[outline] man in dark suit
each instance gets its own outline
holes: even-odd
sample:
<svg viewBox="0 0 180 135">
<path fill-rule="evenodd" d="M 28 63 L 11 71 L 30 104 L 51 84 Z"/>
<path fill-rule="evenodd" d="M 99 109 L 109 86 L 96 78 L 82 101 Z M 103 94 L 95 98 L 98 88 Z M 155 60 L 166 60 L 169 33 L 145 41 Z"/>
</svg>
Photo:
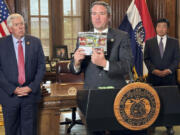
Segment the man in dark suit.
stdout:
<svg viewBox="0 0 180 135">
<path fill-rule="evenodd" d="M 122 87 L 126 85 L 125 77 L 128 73 L 133 62 L 132 49 L 131 51 L 130 41 L 129 37 L 127 33 L 122 31 L 113 29 L 108 27 L 108 24 L 110 20 L 110 16 L 111 12 L 109 5 L 106 3 L 101 1 L 97 1 L 92 4 L 91 9 L 91 18 L 94 29 L 93 31 L 99 33 L 107 33 L 107 55 L 104 54 L 104 50 L 103 49 L 99 50 L 93 49 L 93 52 L 91 56 L 86 56 L 83 49 L 79 48 L 79 44 L 77 41 L 77 48 L 74 54 L 74 58 L 72 60 L 70 64 L 70 69 L 72 73 L 78 74 L 82 72 L 84 72 L 85 78 L 84 84 L 84 88 L 89 90 L 98 89 L 98 87 L 105 86 L 111 86 L 117 89 L 121 89 Z M 122 131 L 114 133 L 119 135 L 132 134 L 132 132 L 125 132 Z M 96 132 L 91 133 L 91 132 L 87 134 L 105 134 L 101 132 Z M 138 135 L 140 135 L 140 132 L 138 132 Z"/>
<path fill-rule="evenodd" d="M 36 135 L 36 129 L 37 123 L 36 125 L 37 115 L 36 117 L 37 111 L 37 103 L 40 99 L 40 84 L 45 72 L 45 59 L 40 40 L 39 39 L 25 34 L 25 26 L 23 17 L 19 14 L 11 14 L 7 19 L 7 24 L 10 31 L 11 35 L 0 39 L 0 98 L 0 102 L 2 105 L 4 119 L 5 125 L 5 131 L 6 135 Z"/>
<path fill-rule="evenodd" d="M 126 85 L 125 79 L 125 75 L 127 75 L 129 71 L 129 67 L 133 66 L 132 65 L 133 59 L 132 52 L 130 44 L 130 40 L 128 34 L 122 31 L 113 29 L 108 27 L 108 24 L 110 20 L 110 8 L 108 4 L 104 2 L 100 1 L 99 2 L 95 2 L 92 4 L 91 11 L 91 18 L 94 29 L 93 31 L 99 33 L 107 33 L 107 55 L 104 55 L 104 50 L 99 50 L 93 49 L 93 52 L 91 56 L 86 56 L 83 49 L 79 48 L 79 44 L 77 41 L 77 48 L 74 54 L 74 58 L 71 63 L 70 65 L 70 69 L 73 73 L 78 74 L 82 72 L 86 73 L 85 74 L 85 81 L 84 88 L 87 89 L 98 89 L 99 86 L 112 86 L 115 88 L 121 88 Z"/>
<path fill-rule="evenodd" d="M 180 53 L 179 49 L 179 45 L 178 40 L 167 36 L 168 26 L 169 28 L 169 22 L 167 19 L 163 18 L 161 19 L 159 19 L 156 24 L 156 30 L 157 36 L 151 39 L 146 41 L 144 55 L 144 60 L 146 65 L 148 69 L 148 76 L 147 81 L 154 86 L 174 85 L 176 85 L 176 70 L 178 67 Z M 172 135 L 174 132 L 171 126 L 170 125 L 167 129 L 168 134 Z"/>
</svg>

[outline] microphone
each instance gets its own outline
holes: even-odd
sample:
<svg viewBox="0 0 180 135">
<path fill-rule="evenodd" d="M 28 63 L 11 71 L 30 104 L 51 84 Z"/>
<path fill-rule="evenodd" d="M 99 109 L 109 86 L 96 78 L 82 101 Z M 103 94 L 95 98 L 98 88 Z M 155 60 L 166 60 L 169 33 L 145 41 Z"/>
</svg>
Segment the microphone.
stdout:
<svg viewBox="0 0 180 135">
<path fill-rule="evenodd" d="M 129 60 L 126 60 L 127 64 L 128 64 L 128 68 L 129 72 L 128 71 L 129 75 L 130 83 L 133 83 L 134 82 L 133 75 L 131 69 L 131 67 L 129 63 Z"/>
</svg>

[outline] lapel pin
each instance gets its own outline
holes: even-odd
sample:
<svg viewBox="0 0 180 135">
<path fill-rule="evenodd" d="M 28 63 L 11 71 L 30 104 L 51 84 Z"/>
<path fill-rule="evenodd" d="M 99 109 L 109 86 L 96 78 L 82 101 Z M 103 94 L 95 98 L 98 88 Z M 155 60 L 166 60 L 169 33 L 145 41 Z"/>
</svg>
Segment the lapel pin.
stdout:
<svg viewBox="0 0 180 135">
<path fill-rule="evenodd" d="M 28 41 L 25 43 L 28 45 L 30 45 L 30 42 Z"/>
<path fill-rule="evenodd" d="M 114 39 L 112 38 L 109 40 L 112 42 L 114 42 Z"/>
</svg>

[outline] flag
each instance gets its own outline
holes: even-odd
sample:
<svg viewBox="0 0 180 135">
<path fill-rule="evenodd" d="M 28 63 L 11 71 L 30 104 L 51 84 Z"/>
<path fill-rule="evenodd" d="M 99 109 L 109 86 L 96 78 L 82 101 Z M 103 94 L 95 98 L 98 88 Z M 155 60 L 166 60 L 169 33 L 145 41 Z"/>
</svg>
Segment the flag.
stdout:
<svg viewBox="0 0 180 135">
<path fill-rule="evenodd" d="M 134 57 L 134 61 L 135 69 L 139 77 L 142 76 L 143 76 L 143 48 L 146 40 L 156 35 L 154 29 L 150 15 L 145 0 L 132 0 L 132 1 L 122 22 L 118 29 L 120 29 L 129 33 L 131 41 L 131 44 L 132 50 Z"/>
<path fill-rule="evenodd" d="M 2 37 L 10 34 L 10 33 L 7 27 L 7 21 L 6 23 L 7 18 L 9 15 L 9 11 L 7 6 L 5 2 L 5 0 L 0 0 L 0 37 Z"/>
</svg>

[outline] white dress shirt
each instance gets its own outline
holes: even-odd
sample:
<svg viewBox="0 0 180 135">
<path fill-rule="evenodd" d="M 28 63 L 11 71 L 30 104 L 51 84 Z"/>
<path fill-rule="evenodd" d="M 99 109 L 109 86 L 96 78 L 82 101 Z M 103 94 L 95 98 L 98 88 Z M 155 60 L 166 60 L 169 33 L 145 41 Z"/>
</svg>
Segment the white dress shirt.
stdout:
<svg viewBox="0 0 180 135">
<path fill-rule="evenodd" d="M 17 39 L 12 35 L 13 43 L 15 51 L 17 63 L 18 63 L 18 47 L 19 43 L 18 42 L 19 40 Z M 24 57 L 24 62 L 25 60 L 25 40 L 23 36 L 20 40 L 23 41 L 22 42 L 23 51 Z"/>
</svg>

